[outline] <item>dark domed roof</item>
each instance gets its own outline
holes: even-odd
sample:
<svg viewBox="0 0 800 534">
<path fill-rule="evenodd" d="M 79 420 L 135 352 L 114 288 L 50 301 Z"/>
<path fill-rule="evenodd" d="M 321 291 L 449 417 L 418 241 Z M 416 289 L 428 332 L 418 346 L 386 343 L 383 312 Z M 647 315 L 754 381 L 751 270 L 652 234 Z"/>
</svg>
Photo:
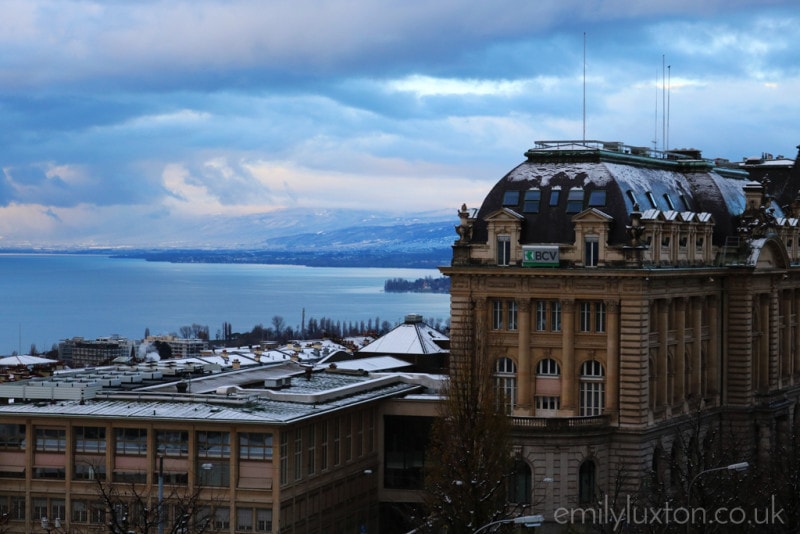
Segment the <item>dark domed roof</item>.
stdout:
<svg viewBox="0 0 800 534">
<path fill-rule="evenodd" d="M 486 217 L 503 208 L 516 212 L 524 218 L 521 243 L 572 243 L 574 239 L 572 216 L 592 207 L 614 218 L 608 244 L 623 244 L 626 239 L 625 227 L 629 224 L 631 211 L 659 210 L 665 212 L 710 213 L 715 221 L 714 242 L 719 244 L 735 230 L 736 219 L 745 209 L 744 187 L 750 180 L 748 173 L 740 170 L 717 167 L 713 162 L 701 159 L 698 151 L 672 152 L 666 153 L 614 143 L 587 142 L 538 142 L 537 147 L 526 152 L 527 159 L 502 178 L 487 195 L 478 213 L 473 236 L 473 242 L 486 242 Z M 776 216 L 782 215 L 776 207 Z"/>
</svg>

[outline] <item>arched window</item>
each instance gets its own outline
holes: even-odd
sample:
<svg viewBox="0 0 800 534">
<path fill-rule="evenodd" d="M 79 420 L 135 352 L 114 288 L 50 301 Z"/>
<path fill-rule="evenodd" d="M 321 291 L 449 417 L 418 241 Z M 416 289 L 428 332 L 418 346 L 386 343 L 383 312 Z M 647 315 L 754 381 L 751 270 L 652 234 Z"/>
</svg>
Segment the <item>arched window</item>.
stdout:
<svg viewBox="0 0 800 534">
<path fill-rule="evenodd" d="M 516 364 L 509 358 L 503 357 L 497 359 L 495 363 L 495 378 L 499 401 L 505 408 L 507 413 L 511 413 L 516 404 L 516 394 L 517 390 L 516 375 Z"/>
<path fill-rule="evenodd" d="M 560 375 L 560 367 L 557 361 L 551 358 L 547 358 L 539 361 L 536 368 L 536 372 L 537 376 L 556 376 L 556 377 Z"/>
<path fill-rule="evenodd" d="M 589 416 L 602 415 L 604 408 L 604 371 L 602 365 L 597 360 L 589 360 L 582 364 L 580 372 L 580 416 Z"/>
<path fill-rule="evenodd" d="M 594 503 L 595 499 L 596 469 L 594 461 L 590 460 L 586 460 L 580 465 L 579 474 L 579 504 L 585 504 Z"/>
<path fill-rule="evenodd" d="M 521 459 L 517 459 L 514 466 L 514 470 L 508 480 L 508 502 L 518 504 L 531 504 L 532 482 L 531 470 L 527 463 Z"/>
</svg>

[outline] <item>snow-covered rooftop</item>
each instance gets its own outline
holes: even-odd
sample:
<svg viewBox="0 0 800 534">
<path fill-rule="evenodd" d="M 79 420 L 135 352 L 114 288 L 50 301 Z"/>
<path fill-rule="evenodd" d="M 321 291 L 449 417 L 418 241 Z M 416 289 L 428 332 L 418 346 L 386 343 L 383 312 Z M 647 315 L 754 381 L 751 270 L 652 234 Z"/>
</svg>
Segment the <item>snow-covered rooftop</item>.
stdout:
<svg viewBox="0 0 800 534">
<path fill-rule="evenodd" d="M 439 344 L 448 340 L 447 336 L 439 332 L 423 322 L 419 316 L 409 314 L 404 322 L 383 336 L 362 348 L 357 353 L 362 354 L 403 355 L 415 355 L 445 353 L 449 352 Z"/>
</svg>

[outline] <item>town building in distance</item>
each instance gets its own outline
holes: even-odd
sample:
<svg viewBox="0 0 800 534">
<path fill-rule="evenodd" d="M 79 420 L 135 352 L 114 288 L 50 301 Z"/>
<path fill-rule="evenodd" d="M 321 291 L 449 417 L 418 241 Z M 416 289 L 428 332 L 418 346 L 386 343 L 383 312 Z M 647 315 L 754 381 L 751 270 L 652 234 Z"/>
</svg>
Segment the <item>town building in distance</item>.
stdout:
<svg viewBox="0 0 800 534">
<path fill-rule="evenodd" d="M 135 356 L 136 347 L 134 341 L 117 335 L 92 339 L 86 339 L 82 337 L 76 337 L 60 341 L 58 345 L 58 354 L 59 360 L 72 367 L 88 367 L 109 364 L 116 360 L 126 361 Z"/>
<path fill-rule="evenodd" d="M 467 366 L 474 336 L 486 336 L 497 385 L 504 393 L 513 423 L 520 505 L 552 521 L 555 509 L 595 506 L 602 495 L 638 495 L 643 488 L 667 487 L 684 498 L 692 476 L 715 465 L 710 457 L 692 465 L 686 446 L 708 443 L 715 428 L 733 432 L 740 444 L 741 462 L 764 464 L 785 445 L 800 422 L 800 201 L 800 171 L 791 159 L 763 157 L 737 164 L 704 160 L 698 150 L 660 151 L 613 142 L 587 141 L 542 141 L 525 153 L 525 161 L 503 176 L 488 193 L 479 209 L 461 206 L 451 265 L 440 270 L 451 279 L 450 367 Z"/>
</svg>

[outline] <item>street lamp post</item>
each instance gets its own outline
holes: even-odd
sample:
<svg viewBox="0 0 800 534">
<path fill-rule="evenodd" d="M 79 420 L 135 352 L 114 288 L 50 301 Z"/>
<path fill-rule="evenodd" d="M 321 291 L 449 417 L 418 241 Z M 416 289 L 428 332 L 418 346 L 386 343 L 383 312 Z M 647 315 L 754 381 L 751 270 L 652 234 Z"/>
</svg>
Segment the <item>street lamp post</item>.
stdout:
<svg viewBox="0 0 800 534">
<path fill-rule="evenodd" d="M 749 467 L 749 463 L 745 461 L 719 467 L 707 469 L 698 473 L 691 479 L 687 492 L 687 509 L 688 515 L 686 525 L 686 530 L 687 534 L 690 532 L 691 519 L 692 515 L 691 504 L 691 498 L 692 488 L 695 482 L 702 476 L 713 472 L 722 471 L 732 471 L 741 472 L 747 470 Z"/>
<path fill-rule="evenodd" d="M 518 524 L 523 524 L 527 527 L 540 527 L 544 519 L 542 515 L 538 514 L 536 515 L 523 516 L 512 518 L 507 518 L 491 522 L 484 525 L 475 530 L 473 534 L 477 534 L 486 529 L 495 525 L 511 523 Z"/>
<path fill-rule="evenodd" d="M 164 459 L 163 455 L 159 455 L 158 491 L 157 515 L 158 525 L 158 534 L 164 534 L 163 502 L 164 498 L 164 475 L 163 471 Z"/>
</svg>

